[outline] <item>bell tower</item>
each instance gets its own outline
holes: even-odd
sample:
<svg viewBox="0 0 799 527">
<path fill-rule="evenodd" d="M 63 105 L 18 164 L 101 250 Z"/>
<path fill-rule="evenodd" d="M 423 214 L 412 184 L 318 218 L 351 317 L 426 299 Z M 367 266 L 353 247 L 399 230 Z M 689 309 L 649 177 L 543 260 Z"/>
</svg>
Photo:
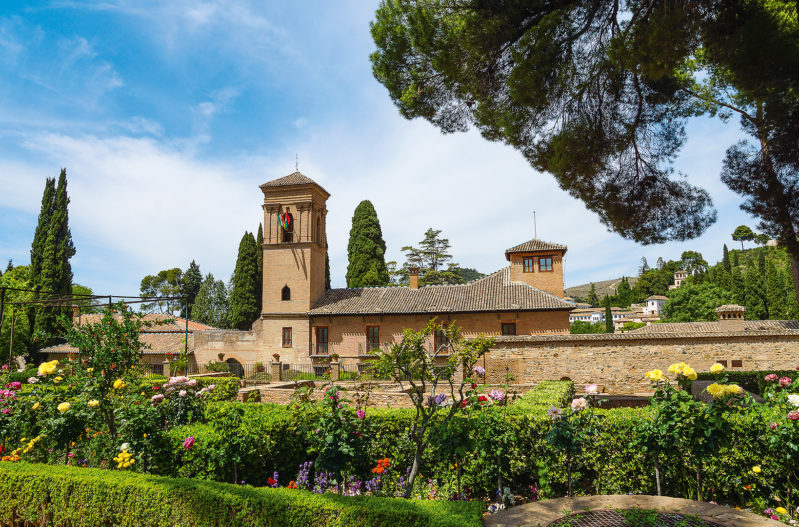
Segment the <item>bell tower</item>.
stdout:
<svg viewBox="0 0 799 527">
<path fill-rule="evenodd" d="M 262 318 L 267 318 L 271 315 L 306 314 L 325 291 L 326 221 L 328 192 L 311 179 L 297 171 L 284 177 L 260 185 L 264 198 L 263 289 L 263 303 Z"/>
</svg>

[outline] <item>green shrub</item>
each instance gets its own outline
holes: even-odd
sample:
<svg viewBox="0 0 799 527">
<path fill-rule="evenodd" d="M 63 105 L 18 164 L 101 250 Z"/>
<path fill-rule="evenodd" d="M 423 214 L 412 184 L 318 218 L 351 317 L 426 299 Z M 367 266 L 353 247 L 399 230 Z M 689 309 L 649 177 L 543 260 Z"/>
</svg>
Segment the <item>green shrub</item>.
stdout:
<svg viewBox="0 0 799 527">
<path fill-rule="evenodd" d="M 440 502 L 359 496 L 349 497 L 333 494 L 316 494 L 301 490 L 258 488 L 192 480 L 157 477 L 117 471 L 16 463 L 1 463 L 0 472 L 4 483 L 0 489 L 0 525 L 38 525 L 89 526 L 103 525 L 126 526 L 294 526 L 356 527 L 361 526 L 480 526 L 483 505 L 475 502 Z"/>
<path fill-rule="evenodd" d="M 527 412 L 546 412 L 551 406 L 563 407 L 570 403 L 574 397 L 575 391 L 573 382 L 569 381 L 543 381 L 532 389 L 527 392 L 514 402 L 512 406 L 513 410 L 521 410 Z"/>
</svg>

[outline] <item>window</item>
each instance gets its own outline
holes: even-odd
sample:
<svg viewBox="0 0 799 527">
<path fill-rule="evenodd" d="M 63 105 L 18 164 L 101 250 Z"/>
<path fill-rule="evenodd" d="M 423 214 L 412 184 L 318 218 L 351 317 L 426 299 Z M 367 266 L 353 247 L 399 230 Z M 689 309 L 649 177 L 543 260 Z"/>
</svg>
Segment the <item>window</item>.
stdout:
<svg viewBox="0 0 799 527">
<path fill-rule="evenodd" d="M 735 368 L 735 367 L 739 368 L 744 366 L 743 365 L 742 360 L 731 360 L 731 367 Z"/>
<path fill-rule="evenodd" d="M 379 326 L 367 326 L 367 353 L 371 353 L 371 351 L 380 348 L 379 337 Z"/>
<path fill-rule="evenodd" d="M 283 327 L 282 330 L 282 347 L 292 347 L 292 327 Z"/>
<path fill-rule="evenodd" d="M 328 355 L 328 327 L 316 327 L 316 355 Z"/>
<path fill-rule="evenodd" d="M 552 265 L 552 259 L 551 255 L 546 257 L 539 257 L 539 271 L 544 272 L 548 272 L 553 270 Z"/>
<path fill-rule="evenodd" d="M 446 331 L 444 328 L 435 331 L 434 336 L 434 353 L 445 353 L 448 351 L 448 347 L 449 343 L 447 338 Z"/>
<path fill-rule="evenodd" d="M 284 301 L 290 301 L 291 297 L 291 294 L 290 289 L 287 285 L 282 288 L 281 295 L 281 300 Z"/>
<path fill-rule="evenodd" d="M 718 360 L 717 362 L 723 366 L 726 367 L 728 366 L 728 361 L 726 360 Z"/>
<path fill-rule="evenodd" d="M 523 272 L 527 273 L 530 272 L 534 272 L 534 258 L 532 257 L 524 257 L 523 260 Z"/>
<path fill-rule="evenodd" d="M 516 335 L 516 323 L 502 323 L 501 326 L 501 334 L 504 335 Z"/>
</svg>

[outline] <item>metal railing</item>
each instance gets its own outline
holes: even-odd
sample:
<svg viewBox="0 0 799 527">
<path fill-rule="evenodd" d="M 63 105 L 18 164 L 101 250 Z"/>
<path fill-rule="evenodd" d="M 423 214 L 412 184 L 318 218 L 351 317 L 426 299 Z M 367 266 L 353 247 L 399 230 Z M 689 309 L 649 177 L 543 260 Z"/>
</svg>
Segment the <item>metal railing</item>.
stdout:
<svg viewBox="0 0 799 527">
<path fill-rule="evenodd" d="M 283 364 L 283 370 L 281 374 L 282 380 L 311 380 L 315 381 L 320 380 L 327 380 L 331 377 L 329 373 L 330 369 L 329 365 L 303 364 Z"/>
</svg>

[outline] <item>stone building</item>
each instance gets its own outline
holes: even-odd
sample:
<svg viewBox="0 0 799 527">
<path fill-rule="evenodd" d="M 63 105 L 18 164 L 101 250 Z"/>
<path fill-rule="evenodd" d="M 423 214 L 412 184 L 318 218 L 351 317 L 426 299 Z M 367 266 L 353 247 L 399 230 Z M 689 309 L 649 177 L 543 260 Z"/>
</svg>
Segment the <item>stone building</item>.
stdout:
<svg viewBox="0 0 799 527">
<path fill-rule="evenodd" d="M 297 364 L 318 362 L 336 353 L 344 364 L 356 364 L 369 357 L 374 349 L 399 340 L 405 328 L 421 329 L 434 316 L 441 324 L 457 324 L 466 337 L 481 333 L 499 335 L 564 334 L 569 333 L 569 312 L 576 306 L 564 299 L 563 262 L 566 246 L 533 239 L 504 251 L 509 266 L 485 277 L 463 285 L 418 286 L 418 274 L 411 272 L 409 286 L 396 286 L 325 290 L 326 222 L 328 192 L 307 176 L 296 172 L 259 186 L 264 194 L 263 293 L 263 313 L 250 332 L 208 331 L 195 337 L 198 365 L 213 359 L 220 353 L 241 363 L 268 362 L 276 352 L 283 363 Z"/>
</svg>

